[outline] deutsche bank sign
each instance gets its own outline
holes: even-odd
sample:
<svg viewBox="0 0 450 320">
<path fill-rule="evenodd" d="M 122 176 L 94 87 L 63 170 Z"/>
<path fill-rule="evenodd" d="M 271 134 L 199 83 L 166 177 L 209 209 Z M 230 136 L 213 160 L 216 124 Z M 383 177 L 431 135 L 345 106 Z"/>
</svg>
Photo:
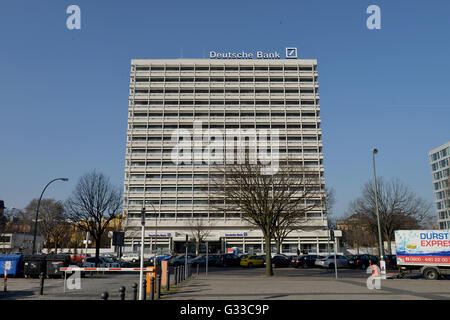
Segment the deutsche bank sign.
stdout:
<svg viewBox="0 0 450 320">
<path fill-rule="evenodd" d="M 209 51 L 209 59 L 281 59 L 281 55 L 278 51 L 270 52 L 257 51 L 255 52 L 247 52 L 243 51 L 239 52 L 223 52 Z M 287 47 L 285 53 L 285 59 L 297 59 L 298 57 L 297 48 L 293 47 Z"/>
</svg>

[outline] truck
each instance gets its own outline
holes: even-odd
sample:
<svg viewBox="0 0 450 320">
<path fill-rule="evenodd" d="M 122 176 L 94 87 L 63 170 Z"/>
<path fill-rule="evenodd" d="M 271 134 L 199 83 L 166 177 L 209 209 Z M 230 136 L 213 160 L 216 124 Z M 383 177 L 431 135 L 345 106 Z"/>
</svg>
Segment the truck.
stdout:
<svg viewBox="0 0 450 320">
<path fill-rule="evenodd" d="M 395 233 L 396 255 L 397 264 L 400 278 L 407 272 L 411 272 L 418 269 L 423 275 L 425 279 L 431 280 L 435 280 L 445 275 L 450 274 L 450 230 L 397 230 Z"/>
</svg>

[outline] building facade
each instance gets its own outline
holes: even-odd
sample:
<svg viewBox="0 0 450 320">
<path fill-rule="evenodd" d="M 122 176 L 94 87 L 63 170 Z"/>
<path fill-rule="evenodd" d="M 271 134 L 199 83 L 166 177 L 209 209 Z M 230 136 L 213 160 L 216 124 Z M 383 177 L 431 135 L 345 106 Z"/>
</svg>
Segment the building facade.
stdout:
<svg viewBox="0 0 450 320">
<path fill-rule="evenodd" d="M 450 153 L 450 141 L 430 151 L 429 153 L 432 175 L 433 187 L 438 218 L 438 224 L 440 229 L 450 229 Z"/>
<path fill-rule="evenodd" d="M 32 234 L 26 233 L 0 233 L 0 253 L 3 254 L 32 254 L 33 241 L 34 237 Z M 37 252 L 41 252 L 43 248 L 44 242 L 44 238 L 41 236 L 36 236 L 36 248 Z"/>
<path fill-rule="evenodd" d="M 277 130 L 279 141 L 279 160 L 290 159 L 310 168 L 320 177 L 322 192 L 325 185 L 324 175 L 317 64 L 317 60 L 293 59 L 251 59 L 247 55 L 246 59 L 160 59 L 132 60 L 131 65 L 124 188 L 125 240 L 124 251 L 138 251 L 141 231 L 140 219 L 141 211 L 145 206 L 146 215 L 145 252 L 182 252 L 186 234 L 190 237 L 199 229 L 206 230 L 202 236 L 208 242 L 211 252 L 223 252 L 235 247 L 245 252 L 263 251 L 264 241 L 260 231 L 242 220 L 239 212 L 219 212 L 211 207 L 215 186 L 211 181 L 218 176 L 213 164 L 203 161 L 195 161 L 196 130 L 200 130 L 200 141 L 208 141 L 210 132 L 226 135 L 233 130 Z M 289 234 L 282 246 L 282 252 L 294 254 L 298 250 L 317 252 L 327 250 L 327 213 L 322 208 L 307 213 L 302 223 L 303 229 Z M 180 140 L 175 130 L 191 137 L 188 144 L 193 147 L 193 162 L 177 163 L 173 157 L 173 152 Z"/>
</svg>

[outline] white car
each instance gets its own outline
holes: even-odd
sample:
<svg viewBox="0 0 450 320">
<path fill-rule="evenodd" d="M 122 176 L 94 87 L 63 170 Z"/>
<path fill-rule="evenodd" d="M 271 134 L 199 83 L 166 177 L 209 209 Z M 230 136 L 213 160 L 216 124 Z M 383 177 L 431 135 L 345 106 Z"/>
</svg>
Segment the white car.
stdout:
<svg viewBox="0 0 450 320">
<path fill-rule="evenodd" d="M 101 256 L 97 259 L 99 259 L 99 263 L 97 265 L 98 268 L 119 268 L 120 266 L 120 264 Z M 92 268 L 92 267 L 96 267 L 95 264 L 95 257 L 87 257 L 83 262 L 83 267 Z"/>
<path fill-rule="evenodd" d="M 335 256 L 333 255 L 329 255 L 319 259 L 319 258 L 315 260 L 315 265 L 324 268 L 334 268 L 335 266 Z M 336 255 L 336 261 L 337 267 L 348 267 L 348 259 L 344 256 L 340 255 Z"/>
<path fill-rule="evenodd" d="M 121 260 L 127 262 L 138 262 L 140 259 L 140 255 L 137 253 L 127 253 L 123 255 L 122 254 Z"/>
</svg>

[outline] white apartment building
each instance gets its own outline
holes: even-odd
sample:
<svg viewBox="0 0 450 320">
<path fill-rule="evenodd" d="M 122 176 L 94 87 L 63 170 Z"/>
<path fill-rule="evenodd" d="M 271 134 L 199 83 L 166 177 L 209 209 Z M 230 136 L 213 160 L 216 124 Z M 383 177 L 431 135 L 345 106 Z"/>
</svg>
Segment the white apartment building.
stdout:
<svg viewBox="0 0 450 320">
<path fill-rule="evenodd" d="M 432 173 L 432 177 L 435 201 L 437 211 L 439 228 L 441 229 L 450 229 L 450 163 L 450 141 L 434 149 L 429 152 L 430 161 Z"/>
<path fill-rule="evenodd" d="M 242 220 L 239 212 L 220 213 L 211 206 L 214 187 L 211 182 L 215 174 L 213 166 L 207 163 L 175 164 L 170 155 L 178 141 L 172 141 L 173 130 L 182 129 L 192 132 L 195 128 L 194 121 L 200 121 L 203 129 L 215 129 L 225 133 L 229 130 L 250 128 L 272 130 L 279 129 L 279 140 L 280 161 L 289 158 L 313 169 L 320 177 L 322 191 L 325 185 L 324 175 L 317 64 L 317 60 L 297 59 L 277 59 L 275 55 L 266 55 L 274 59 L 256 59 L 257 55 L 226 55 L 222 57 L 245 57 L 241 59 L 156 59 L 132 60 L 131 64 L 124 190 L 124 212 L 126 216 L 125 252 L 139 250 L 141 231 L 140 218 L 141 210 L 145 205 L 146 215 L 145 252 L 182 252 L 186 234 L 192 239 L 192 232 L 202 226 L 208 231 L 205 239 L 214 253 L 236 247 L 244 252 L 254 252 L 263 251 L 264 242 L 261 231 Z M 282 245 L 282 252 L 294 254 L 298 249 L 312 252 L 327 251 L 327 217 L 323 208 L 309 213 L 303 218 L 302 230 L 291 232 Z M 334 236 L 341 237 L 340 231 L 336 231 Z"/>
</svg>

